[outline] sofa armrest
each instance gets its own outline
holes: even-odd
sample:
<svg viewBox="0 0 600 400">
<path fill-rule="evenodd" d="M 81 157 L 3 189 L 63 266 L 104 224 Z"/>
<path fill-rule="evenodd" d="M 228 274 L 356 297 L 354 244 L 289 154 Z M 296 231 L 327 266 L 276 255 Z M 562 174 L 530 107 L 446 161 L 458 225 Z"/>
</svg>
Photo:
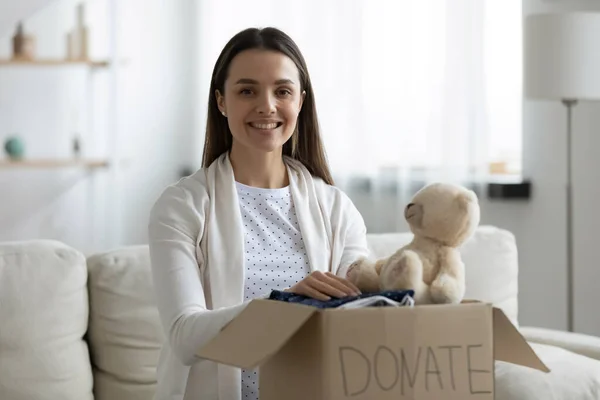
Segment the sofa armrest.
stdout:
<svg viewBox="0 0 600 400">
<path fill-rule="evenodd" d="M 583 334 L 543 328 L 533 327 L 521 327 L 519 330 L 526 340 L 530 342 L 550 345 L 560 347 L 569 351 L 598 360 L 600 360 L 600 337 Z"/>
</svg>

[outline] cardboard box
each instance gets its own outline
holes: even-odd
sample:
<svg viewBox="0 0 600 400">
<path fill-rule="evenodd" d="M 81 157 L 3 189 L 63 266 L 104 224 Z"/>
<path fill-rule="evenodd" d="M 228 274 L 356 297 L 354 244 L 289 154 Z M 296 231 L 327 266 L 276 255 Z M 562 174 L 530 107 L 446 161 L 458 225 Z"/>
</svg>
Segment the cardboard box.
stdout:
<svg viewBox="0 0 600 400">
<path fill-rule="evenodd" d="M 197 353 L 200 357 L 242 368 L 260 367 L 260 400 L 412 399 L 417 400 L 471 399 L 490 400 L 494 398 L 494 360 L 500 360 L 550 372 L 501 310 L 484 303 L 468 302 L 458 305 L 433 305 L 410 307 L 372 307 L 353 309 L 323 309 L 292 303 L 261 299 L 255 300 L 216 337 Z"/>
</svg>

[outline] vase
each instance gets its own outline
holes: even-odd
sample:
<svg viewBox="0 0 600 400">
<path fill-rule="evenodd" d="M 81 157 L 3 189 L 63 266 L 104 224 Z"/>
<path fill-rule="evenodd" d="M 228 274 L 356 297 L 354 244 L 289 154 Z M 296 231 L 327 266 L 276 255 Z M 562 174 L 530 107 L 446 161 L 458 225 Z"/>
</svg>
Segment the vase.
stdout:
<svg viewBox="0 0 600 400">
<path fill-rule="evenodd" d="M 20 159 L 24 156 L 25 148 L 23 141 L 18 137 L 14 136 L 7 139 L 4 144 L 4 148 L 6 153 L 10 159 Z"/>
</svg>

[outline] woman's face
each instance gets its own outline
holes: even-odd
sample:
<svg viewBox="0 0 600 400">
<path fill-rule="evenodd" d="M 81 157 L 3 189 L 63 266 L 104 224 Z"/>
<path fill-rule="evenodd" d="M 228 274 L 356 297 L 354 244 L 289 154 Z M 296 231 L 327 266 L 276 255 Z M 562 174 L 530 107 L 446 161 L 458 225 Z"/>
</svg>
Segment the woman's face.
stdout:
<svg viewBox="0 0 600 400">
<path fill-rule="evenodd" d="M 226 115 L 235 146 L 240 145 L 249 150 L 268 152 L 281 149 L 285 142 L 290 139 L 295 129 L 299 113 L 305 96 L 301 91 L 299 73 L 293 61 L 282 53 L 265 50 L 247 50 L 239 54 L 232 60 L 224 87 L 224 93 L 216 92 L 218 108 Z"/>
</svg>

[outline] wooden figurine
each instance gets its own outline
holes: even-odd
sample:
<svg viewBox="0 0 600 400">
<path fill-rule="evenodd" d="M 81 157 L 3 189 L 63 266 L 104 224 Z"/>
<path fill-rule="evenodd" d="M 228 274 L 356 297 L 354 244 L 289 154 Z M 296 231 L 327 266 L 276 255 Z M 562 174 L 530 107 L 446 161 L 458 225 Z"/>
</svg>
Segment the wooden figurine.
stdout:
<svg viewBox="0 0 600 400">
<path fill-rule="evenodd" d="M 13 48 L 13 59 L 20 60 L 33 60 L 35 53 L 35 40 L 33 36 L 24 33 L 23 24 L 20 22 L 18 25 L 17 30 L 12 40 Z"/>
</svg>

